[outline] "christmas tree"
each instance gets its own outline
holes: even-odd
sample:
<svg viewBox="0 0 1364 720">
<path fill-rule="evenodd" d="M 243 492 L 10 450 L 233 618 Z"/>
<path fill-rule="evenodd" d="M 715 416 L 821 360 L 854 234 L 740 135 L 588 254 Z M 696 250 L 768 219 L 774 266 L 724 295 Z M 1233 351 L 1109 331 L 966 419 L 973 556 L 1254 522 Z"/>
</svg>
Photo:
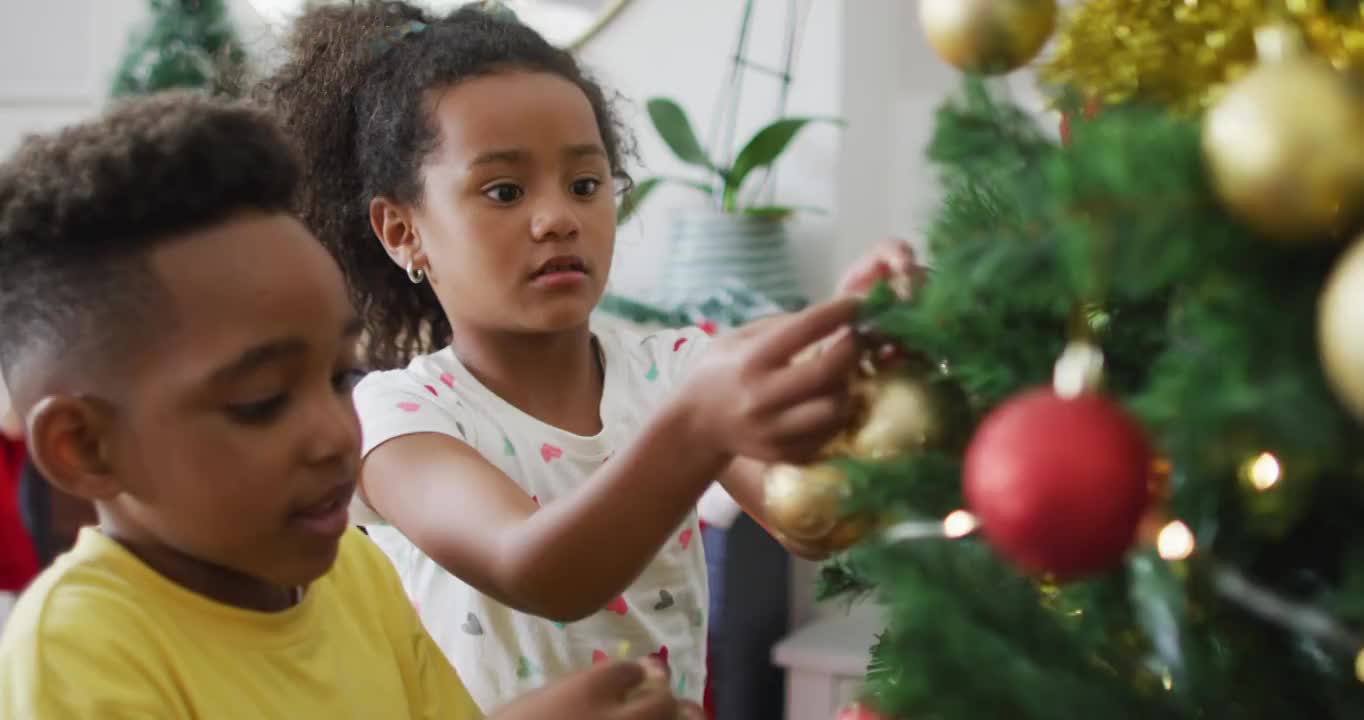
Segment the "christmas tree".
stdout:
<svg viewBox="0 0 1364 720">
<path fill-rule="evenodd" d="M 151 21 L 148 26 L 133 36 L 112 84 L 112 96 L 141 95 L 174 88 L 198 88 L 217 94 L 236 95 L 240 93 L 246 66 L 246 56 L 228 18 L 225 0 L 150 0 Z"/>
<path fill-rule="evenodd" d="M 1364 64 L 1364 12 L 1358 2 L 1229 0 L 1080 0 L 1062 15 L 1051 0 L 921 0 L 921 25 L 938 54 L 964 71 L 963 91 L 941 107 L 928 155 L 939 170 L 945 198 L 928 231 L 933 276 L 908 299 L 882 287 L 866 304 L 862 330 L 900 351 L 871 354 L 856 384 L 865 415 L 814 467 L 770 469 L 767 500 L 781 532 L 848 552 L 823 570 L 827 596 L 876 595 L 889 617 L 870 660 L 865 705 L 843 716 L 956 719 L 1364 718 L 1364 239 L 1364 101 L 1355 88 Z M 1060 139 L 994 89 L 995 76 L 1034 62 L 1061 114 Z"/>
</svg>

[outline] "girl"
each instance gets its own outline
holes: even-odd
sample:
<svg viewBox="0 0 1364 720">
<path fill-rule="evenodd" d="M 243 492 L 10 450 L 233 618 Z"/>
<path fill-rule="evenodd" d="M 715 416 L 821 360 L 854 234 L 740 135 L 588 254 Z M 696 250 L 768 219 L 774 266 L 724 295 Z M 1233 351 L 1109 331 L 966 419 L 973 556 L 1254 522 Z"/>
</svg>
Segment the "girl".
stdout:
<svg viewBox="0 0 1364 720">
<path fill-rule="evenodd" d="M 697 330 L 641 336 L 589 329 L 589 316 L 605 288 L 614 248 L 616 192 L 626 186 L 624 136 L 602 89 L 566 54 L 520 24 L 468 8 L 439 19 L 403 2 L 371 2 L 314 9 L 298 20 L 285 63 L 263 87 L 301 147 L 312 183 L 304 195 L 302 216 L 340 260 L 366 325 L 368 360 L 379 368 L 355 389 L 365 456 L 359 500 L 378 516 L 370 533 L 394 561 L 427 626 L 482 707 L 492 707 L 555 676 L 609 657 L 652 654 L 670 664 L 677 695 L 697 700 L 704 690 L 706 578 L 694 505 L 715 478 L 761 521 L 760 462 L 804 459 L 847 421 L 846 379 L 856 359 L 855 341 L 845 330 L 857 303 L 844 299 L 755 325 L 711 343 Z M 792 366 L 789 357 L 841 330 L 817 360 Z M 907 266 L 908 257 L 898 245 L 890 260 Z"/>
</svg>

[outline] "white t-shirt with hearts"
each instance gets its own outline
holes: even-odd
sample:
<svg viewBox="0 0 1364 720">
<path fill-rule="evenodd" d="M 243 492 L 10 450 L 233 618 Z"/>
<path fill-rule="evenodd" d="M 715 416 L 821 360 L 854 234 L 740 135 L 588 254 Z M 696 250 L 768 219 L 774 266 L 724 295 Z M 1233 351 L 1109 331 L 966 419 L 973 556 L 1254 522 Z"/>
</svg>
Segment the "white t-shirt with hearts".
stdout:
<svg viewBox="0 0 1364 720">
<path fill-rule="evenodd" d="M 697 515 L 693 512 L 627 591 L 593 616 L 566 625 L 507 608 L 441 568 L 395 529 L 357 502 L 355 515 L 394 564 L 428 631 L 447 655 L 476 702 L 486 713 L 546 682 L 603 659 L 660 655 L 669 663 L 676 695 L 699 702 L 705 685 L 707 579 Z M 616 327 L 595 331 L 606 367 L 601 409 L 603 430 L 594 437 L 579 436 L 544 423 L 518 410 L 482 385 L 463 366 L 450 348 L 417 358 L 406 369 L 369 374 L 353 394 L 362 425 L 364 454 L 394 437 L 434 431 L 469 443 L 543 507 L 582 488 L 595 470 L 635 439 L 645 422 L 709 341 L 700 329 L 670 330 L 644 335 Z M 640 477 L 641 493 L 651 479 Z"/>
</svg>

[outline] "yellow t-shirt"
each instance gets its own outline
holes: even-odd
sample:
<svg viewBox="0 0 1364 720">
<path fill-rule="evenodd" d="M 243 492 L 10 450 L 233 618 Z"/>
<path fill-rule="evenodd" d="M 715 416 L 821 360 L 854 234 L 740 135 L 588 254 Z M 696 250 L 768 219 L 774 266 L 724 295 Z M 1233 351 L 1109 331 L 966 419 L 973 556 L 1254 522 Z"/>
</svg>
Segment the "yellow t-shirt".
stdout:
<svg viewBox="0 0 1364 720">
<path fill-rule="evenodd" d="M 170 582 L 97 530 L 86 528 L 74 549 L 41 575 L 17 603 L 0 639 L 0 717 L 10 720 L 173 718 L 251 720 L 445 719 L 462 720 L 482 717 L 453 670 L 423 629 L 388 561 L 368 539 L 352 528 L 343 538 L 334 568 L 310 586 L 298 606 L 276 613 L 247 611 L 217 603 Z"/>
</svg>

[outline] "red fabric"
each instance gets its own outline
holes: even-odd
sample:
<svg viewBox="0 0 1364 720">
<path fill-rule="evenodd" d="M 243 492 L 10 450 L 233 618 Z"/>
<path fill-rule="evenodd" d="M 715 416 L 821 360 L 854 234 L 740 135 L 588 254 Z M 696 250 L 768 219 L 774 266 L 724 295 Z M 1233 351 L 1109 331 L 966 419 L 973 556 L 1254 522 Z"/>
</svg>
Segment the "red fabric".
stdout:
<svg viewBox="0 0 1364 720">
<path fill-rule="evenodd" d="M 19 592 L 39 573 L 36 551 L 23 523 L 19 502 L 19 483 L 25 456 L 24 444 L 0 436 L 0 591 Z"/>
<path fill-rule="evenodd" d="M 714 700 L 712 690 L 712 665 L 709 653 L 707 653 L 706 661 L 707 671 L 707 677 L 703 697 L 703 708 L 707 717 L 711 720 L 715 719 L 715 711 Z"/>
</svg>

